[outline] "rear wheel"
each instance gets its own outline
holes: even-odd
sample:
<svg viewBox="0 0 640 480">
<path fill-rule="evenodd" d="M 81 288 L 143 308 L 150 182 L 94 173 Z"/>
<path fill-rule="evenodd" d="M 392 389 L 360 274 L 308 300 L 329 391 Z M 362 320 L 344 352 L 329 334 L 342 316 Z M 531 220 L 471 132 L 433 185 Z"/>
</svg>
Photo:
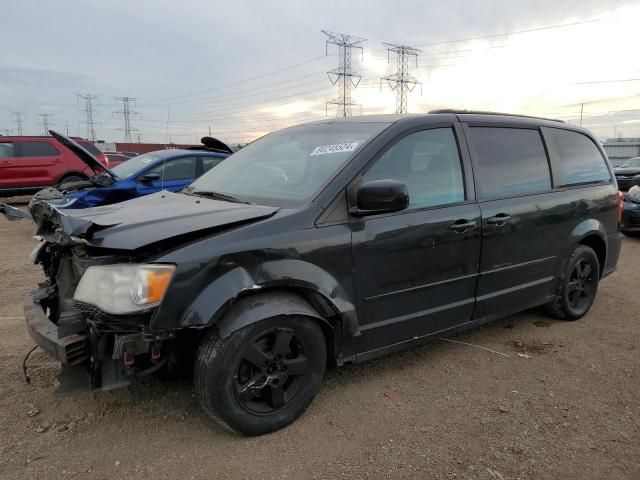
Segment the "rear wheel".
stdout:
<svg viewBox="0 0 640 480">
<path fill-rule="evenodd" d="M 72 174 L 62 178 L 58 183 L 58 185 L 62 185 L 70 183 L 83 181 L 87 178 L 78 174 Z"/>
<path fill-rule="evenodd" d="M 201 343 L 195 363 L 195 388 L 201 404 L 207 413 L 222 426 L 246 435 L 259 435 L 279 429 L 292 422 L 304 412 L 319 390 L 326 366 L 326 346 L 323 332 L 315 322 L 303 317 L 277 317 L 252 324 L 235 332 L 222 340 L 214 329 Z"/>
<path fill-rule="evenodd" d="M 583 317 L 590 309 L 595 299 L 599 282 L 600 268 L 597 255 L 590 247 L 583 245 L 578 245 L 573 250 L 566 263 L 563 275 L 560 279 L 555 298 L 547 306 L 549 312 L 556 318 L 568 320 L 577 320 Z"/>
</svg>

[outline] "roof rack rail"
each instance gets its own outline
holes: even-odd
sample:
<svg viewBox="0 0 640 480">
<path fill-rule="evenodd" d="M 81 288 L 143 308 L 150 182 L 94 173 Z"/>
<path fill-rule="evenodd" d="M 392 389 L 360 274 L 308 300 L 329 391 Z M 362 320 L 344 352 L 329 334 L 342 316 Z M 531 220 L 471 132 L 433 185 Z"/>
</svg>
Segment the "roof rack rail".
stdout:
<svg viewBox="0 0 640 480">
<path fill-rule="evenodd" d="M 543 117 L 515 114 L 498 112 L 486 111 L 467 110 L 461 109 L 439 109 L 427 112 L 430 114 L 465 114 L 486 115 L 507 116 L 528 118 L 542 120 L 552 121 L 562 123 L 566 123 L 562 120 Z"/>
</svg>

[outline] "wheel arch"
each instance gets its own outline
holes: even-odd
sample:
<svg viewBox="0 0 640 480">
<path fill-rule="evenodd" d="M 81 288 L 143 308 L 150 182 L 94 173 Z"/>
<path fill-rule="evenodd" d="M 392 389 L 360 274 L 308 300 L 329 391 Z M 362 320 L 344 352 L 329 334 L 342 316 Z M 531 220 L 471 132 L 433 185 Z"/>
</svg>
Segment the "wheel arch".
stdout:
<svg viewBox="0 0 640 480">
<path fill-rule="evenodd" d="M 331 361 L 336 359 L 337 345 L 341 336 L 341 323 L 338 312 L 333 309 L 321 295 L 314 291 L 297 288 L 272 288 L 259 291 L 247 292 L 237 298 L 233 304 L 217 313 L 215 324 L 218 334 L 222 339 L 247 326 L 265 319 L 283 316 L 293 316 L 304 317 L 316 323 L 323 332 L 327 348 L 328 358 Z"/>
<path fill-rule="evenodd" d="M 591 248 L 595 253 L 598 258 L 600 273 L 601 277 L 605 266 L 607 249 L 605 241 L 600 234 L 592 233 L 587 235 L 578 242 L 581 245 L 587 246 Z"/>
<path fill-rule="evenodd" d="M 606 263 L 607 251 L 606 230 L 603 224 L 598 220 L 591 218 L 581 222 L 573 229 L 572 236 L 574 241 L 569 249 L 578 244 L 587 246 L 593 249 L 597 255 L 600 266 L 600 275 L 601 277 Z M 571 253 L 568 251 L 567 255 Z"/>
</svg>

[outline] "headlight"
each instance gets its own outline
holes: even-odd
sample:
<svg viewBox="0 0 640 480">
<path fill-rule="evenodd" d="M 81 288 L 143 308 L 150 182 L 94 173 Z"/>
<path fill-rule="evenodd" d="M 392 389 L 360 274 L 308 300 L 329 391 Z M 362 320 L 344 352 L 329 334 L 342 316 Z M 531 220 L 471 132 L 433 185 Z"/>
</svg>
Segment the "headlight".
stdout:
<svg viewBox="0 0 640 480">
<path fill-rule="evenodd" d="M 105 266 L 91 266 L 84 273 L 74 293 L 74 300 L 94 305 L 104 311 L 113 314 L 122 314 L 143 311 L 158 305 L 161 301 L 166 291 L 176 266 L 168 265 L 152 265 L 121 264 Z"/>
<path fill-rule="evenodd" d="M 640 186 L 637 185 L 630 188 L 627 194 L 627 200 L 629 200 L 635 203 L 640 203 Z"/>
</svg>

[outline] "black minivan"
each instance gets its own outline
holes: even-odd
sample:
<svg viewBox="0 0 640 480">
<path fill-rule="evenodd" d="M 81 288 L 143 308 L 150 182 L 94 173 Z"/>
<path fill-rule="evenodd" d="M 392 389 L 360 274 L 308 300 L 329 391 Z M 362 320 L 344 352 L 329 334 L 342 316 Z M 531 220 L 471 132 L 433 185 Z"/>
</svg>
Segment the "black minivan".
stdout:
<svg viewBox="0 0 640 480">
<path fill-rule="evenodd" d="M 599 280 L 615 270 L 621 246 L 619 229 L 622 199 L 603 149 L 590 132 L 558 121 L 486 112 L 439 111 L 415 116 L 364 116 L 326 120 L 284 129 L 253 142 L 179 193 L 162 192 L 117 204 L 77 211 L 61 211 L 40 199 L 29 205 L 41 240 L 31 258 L 42 265 L 48 278 L 24 302 L 28 330 L 35 342 L 62 362 L 61 390 L 110 389 L 128 384 L 131 377 L 191 363 L 195 389 L 204 409 L 222 426 L 252 436 L 284 427 L 303 413 L 319 390 L 326 368 L 358 362 L 542 304 L 557 318 L 576 321 L 587 313 L 594 301 Z"/>
</svg>

